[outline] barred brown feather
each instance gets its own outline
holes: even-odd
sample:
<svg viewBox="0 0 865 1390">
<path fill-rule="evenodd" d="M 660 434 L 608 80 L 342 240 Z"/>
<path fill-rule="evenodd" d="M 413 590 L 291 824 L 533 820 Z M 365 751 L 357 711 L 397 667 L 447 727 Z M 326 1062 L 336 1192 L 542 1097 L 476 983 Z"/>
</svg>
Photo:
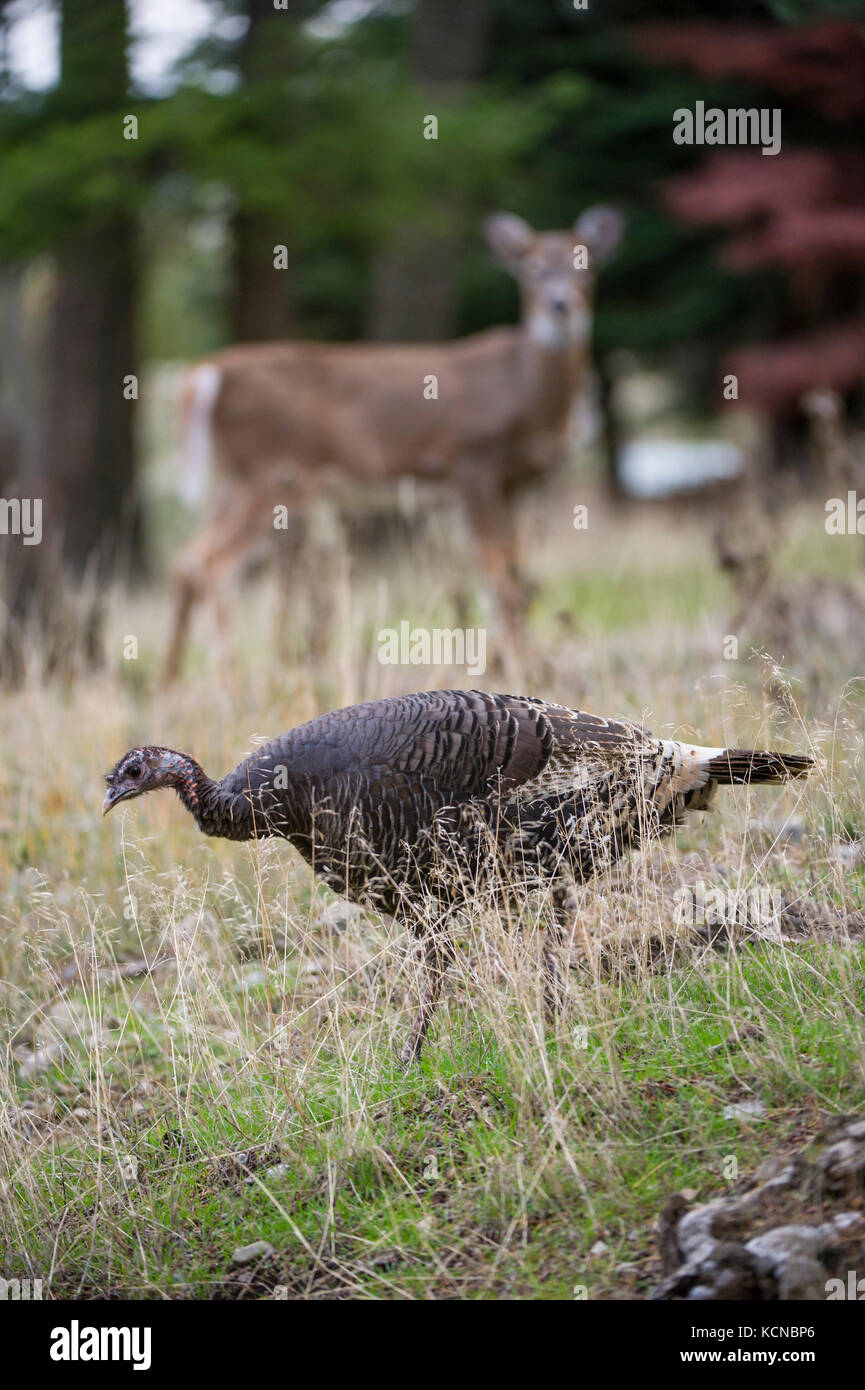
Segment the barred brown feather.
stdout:
<svg viewBox="0 0 865 1390">
<path fill-rule="evenodd" d="M 130 750 L 109 774 L 105 808 L 160 786 L 173 786 L 205 834 L 240 840 L 275 835 L 287 838 L 335 891 L 385 911 L 409 915 L 417 931 L 432 930 L 439 977 L 441 927 L 448 914 L 464 907 L 476 888 L 500 898 L 539 889 L 549 893 L 556 922 L 561 923 L 571 887 L 615 863 L 622 854 L 673 828 L 688 811 L 707 807 L 719 783 L 778 782 L 806 775 L 813 762 L 807 757 L 766 751 L 708 748 L 656 738 L 634 722 L 604 718 L 534 698 L 469 691 L 434 691 L 369 702 L 328 713 L 272 740 L 219 781 L 212 780 L 190 756 L 152 745 Z M 409 1050 L 416 1052 L 429 1018 L 414 1029 Z"/>
<path fill-rule="evenodd" d="M 778 783 L 807 776 L 813 765 L 813 759 L 802 755 L 781 754 L 776 752 L 756 750 L 728 749 L 708 763 L 710 775 L 721 784 Z"/>
</svg>

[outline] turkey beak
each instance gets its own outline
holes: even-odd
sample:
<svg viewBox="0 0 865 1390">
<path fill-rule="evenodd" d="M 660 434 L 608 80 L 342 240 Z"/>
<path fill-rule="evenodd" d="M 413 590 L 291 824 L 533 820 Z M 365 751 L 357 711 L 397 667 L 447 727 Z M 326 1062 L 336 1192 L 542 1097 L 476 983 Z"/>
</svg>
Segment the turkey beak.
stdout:
<svg viewBox="0 0 865 1390">
<path fill-rule="evenodd" d="M 102 812 L 103 816 L 116 804 L 120 801 L 124 800 L 129 794 L 129 790 L 118 789 L 109 787 L 102 804 Z"/>
</svg>

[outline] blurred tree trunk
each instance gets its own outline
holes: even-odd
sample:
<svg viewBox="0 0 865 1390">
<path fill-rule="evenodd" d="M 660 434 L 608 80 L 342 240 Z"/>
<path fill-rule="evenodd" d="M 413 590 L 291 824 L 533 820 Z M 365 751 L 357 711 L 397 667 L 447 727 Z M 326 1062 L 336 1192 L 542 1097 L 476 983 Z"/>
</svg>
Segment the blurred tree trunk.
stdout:
<svg viewBox="0 0 865 1390">
<path fill-rule="evenodd" d="M 398 228 L 374 262 L 368 332 L 372 339 L 385 341 L 440 340 L 452 335 L 457 293 L 457 277 L 462 251 L 460 236 L 445 232 L 430 232 L 421 226 L 408 225 Z M 457 100 L 462 90 L 483 71 L 489 48 L 491 8 L 488 0 L 417 0 L 412 37 L 412 71 L 415 80 L 430 100 L 429 113 L 441 115 L 440 107 Z"/>
<path fill-rule="evenodd" d="M 63 249 L 51 306 L 47 349 L 48 395 L 41 471 L 45 496 L 46 524 L 62 533 L 62 554 L 74 571 L 81 574 L 90 562 L 105 574 L 121 558 L 134 569 L 139 558 L 134 496 L 134 401 L 124 398 L 124 377 L 138 373 L 133 322 L 136 281 L 133 246 L 134 224 L 121 215 Z"/>
<path fill-rule="evenodd" d="M 240 206 L 231 218 L 231 281 L 230 332 L 234 342 L 277 340 L 290 336 L 292 316 L 289 309 L 291 290 L 287 272 L 274 268 L 274 245 L 287 245 L 286 233 L 277 220 L 263 213 Z M 285 7 L 275 11 L 272 0 L 243 0 L 242 11 L 247 20 L 247 27 L 238 45 L 235 59 L 242 85 L 254 106 L 257 84 L 290 79 L 292 38 L 300 21 L 319 7 L 307 0 L 285 0 Z M 267 116 L 271 120 L 278 119 L 278 109 L 272 106 Z M 258 115 L 253 109 L 250 119 L 254 121 Z"/>
<path fill-rule="evenodd" d="M 286 244 L 284 233 L 273 220 L 263 215 L 238 209 L 231 218 L 231 294 L 230 321 L 232 342 L 243 342 L 280 340 L 290 336 L 292 317 L 289 313 L 288 302 L 291 288 L 288 282 L 288 272 L 275 269 L 273 247 L 278 244 Z"/>
<path fill-rule="evenodd" d="M 621 436 L 617 414 L 614 403 L 614 383 L 603 356 L 598 354 L 595 363 L 598 382 L 598 404 L 601 421 L 600 443 L 603 460 L 605 485 L 608 499 L 613 504 L 622 503 L 625 495 L 619 472 L 618 462 L 621 446 Z"/>
<path fill-rule="evenodd" d="M 3 629 L 0 647 L 0 679 L 17 683 L 35 656 L 44 675 L 55 672 L 65 676 L 100 663 L 104 583 L 121 557 L 133 569 L 139 556 L 134 490 L 134 400 L 124 398 L 124 377 L 138 374 L 135 340 L 136 250 L 135 199 L 120 194 L 57 239 L 53 292 L 44 327 L 44 381 L 39 385 L 41 425 L 35 447 L 18 451 L 17 495 L 41 506 L 41 543 L 25 545 L 21 536 L 3 552 Z M 117 114 L 118 159 L 112 174 L 124 178 L 122 117 L 128 100 L 127 27 L 124 0 L 61 0 L 61 80 L 49 103 L 56 124 L 74 124 L 96 115 Z M 133 191 L 136 172 L 128 173 L 128 189 Z"/>
<path fill-rule="evenodd" d="M 32 396 L 33 383 L 23 323 L 21 285 L 22 275 L 18 268 L 3 266 L 0 270 L 0 495 L 7 498 L 19 489 L 19 480 L 29 475 L 33 467 L 37 412 Z"/>
<path fill-rule="evenodd" d="M 76 574 L 92 563 L 104 574 L 122 556 L 133 568 L 139 558 L 134 496 L 134 400 L 124 398 L 124 377 L 139 374 L 135 338 L 136 280 L 136 215 L 119 205 L 93 214 L 90 224 L 58 242 L 56 279 L 47 332 L 45 422 L 39 464 L 46 529 L 61 537 L 62 557 Z M 124 145 L 121 118 L 128 97 L 127 18 L 123 0 L 61 0 L 61 78 L 55 101 L 57 116 L 70 122 L 113 111 L 117 113 L 118 156 Z"/>
</svg>

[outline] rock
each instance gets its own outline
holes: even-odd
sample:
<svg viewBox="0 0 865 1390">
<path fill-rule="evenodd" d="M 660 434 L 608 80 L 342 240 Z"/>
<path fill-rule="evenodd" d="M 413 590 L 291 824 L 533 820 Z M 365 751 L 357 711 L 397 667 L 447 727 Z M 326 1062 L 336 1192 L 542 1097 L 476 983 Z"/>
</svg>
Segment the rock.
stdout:
<svg viewBox="0 0 865 1390">
<path fill-rule="evenodd" d="M 762 1116 L 766 1114 L 766 1108 L 762 1101 L 755 1099 L 729 1104 L 725 1106 L 722 1113 L 724 1119 L 744 1119 Z"/>
<path fill-rule="evenodd" d="M 834 1277 L 837 1267 L 853 1267 L 865 1213 L 845 1208 L 818 1225 L 800 1219 L 781 1223 L 777 1215 L 780 1202 L 793 1206 L 790 1213 L 814 1209 L 815 1195 L 825 1203 L 832 1193 L 865 1187 L 865 1116 L 847 1116 L 836 1119 L 823 1134 L 823 1146 L 814 1158 L 809 1147 L 789 1157 L 776 1157 L 763 1163 L 746 1191 L 687 1210 L 684 1193 L 675 1193 L 660 1216 L 658 1232 L 663 1280 L 649 1295 L 650 1300 L 824 1300 L 828 1278 Z M 748 1238 L 744 1232 L 758 1222 L 767 1228 Z"/>
<path fill-rule="evenodd" d="M 90 1023 L 86 1007 L 82 1002 L 70 999 L 64 999 L 51 1006 L 47 1013 L 46 1017 L 56 1031 L 66 1036 L 79 1034 L 85 1029 L 89 1030 Z"/>
<path fill-rule="evenodd" d="M 363 910 L 356 904 L 341 900 L 336 900 L 322 906 L 316 913 L 315 919 L 317 924 L 336 934 L 341 934 L 357 916 L 362 915 Z"/>
<path fill-rule="evenodd" d="M 718 1242 L 709 1258 L 703 1261 L 700 1266 L 701 1283 L 712 1290 L 712 1298 L 719 1300 L 758 1300 L 766 1296 L 761 1285 L 760 1273 L 755 1258 L 740 1242 Z"/>
<path fill-rule="evenodd" d="M 399 1264 L 404 1258 L 402 1251 L 395 1249 L 385 1249 L 378 1252 L 371 1257 L 368 1263 L 371 1268 L 389 1269 Z"/>
<path fill-rule="evenodd" d="M 761 1164 L 756 1173 L 757 1183 L 768 1189 L 776 1189 L 781 1190 L 795 1185 L 800 1179 L 802 1166 L 796 1155 L 793 1161 L 776 1157 L 770 1159 Z"/>
<path fill-rule="evenodd" d="M 246 1246 L 236 1248 L 233 1253 L 231 1263 L 236 1267 L 242 1267 L 272 1258 L 276 1252 L 272 1244 L 261 1239 Z"/>
<path fill-rule="evenodd" d="M 284 1177 L 290 1173 L 290 1168 L 288 1164 L 282 1162 L 267 1169 L 265 1176 L 272 1179 Z"/>
<path fill-rule="evenodd" d="M 65 1047 L 61 1042 L 44 1044 L 25 1051 L 21 1054 L 18 1069 L 20 1080 L 29 1080 L 46 1070 L 64 1055 Z"/>
<path fill-rule="evenodd" d="M 806 827 L 804 821 L 791 819 L 781 824 L 778 831 L 778 840 L 794 845 L 800 845 L 805 842 L 806 834 Z"/>
<path fill-rule="evenodd" d="M 263 1176 L 272 1180 L 282 1178 L 290 1173 L 290 1166 L 286 1163 L 281 1162 L 267 1168 Z M 258 1180 L 256 1175 L 251 1173 L 243 1179 L 247 1186 L 255 1186 Z M 245 1164 L 245 1156 L 243 1156 Z"/>
<path fill-rule="evenodd" d="M 806 836 L 806 825 L 801 819 L 787 818 L 778 819 L 763 819 L 751 822 L 751 827 L 755 830 L 768 837 L 774 845 L 782 844 L 795 845 L 800 845 L 804 843 Z"/>
<path fill-rule="evenodd" d="M 678 1241 L 678 1229 L 679 1223 L 688 1206 L 681 1193 L 674 1193 L 669 1199 L 659 1219 L 658 1241 L 663 1273 L 668 1277 L 682 1262 L 682 1255 Z"/>
<path fill-rule="evenodd" d="M 848 1211 L 837 1214 L 832 1220 L 832 1224 L 840 1233 L 863 1221 L 863 1213 L 854 1211 Z"/>
<path fill-rule="evenodd" d="M 741 1224 L 736 1206 L 725 1199 L 696 1208 L 683 1216 L 679 1224 L 677 1234 L 680 1251 L 685 1262 L 699 1263 L 711 1254 L 717 1242 L 738 1233 Z"/>
<path fill-rule="evenodd" d="M 865 1120 L 856 1120 L 848 1123 L 841 1137 L 824 1149 L 817 1159 L 817 1168 L 821 1185 L 825 1190 L 838 1192 L 865 1187 Z"/>
<path fill-rule="evenodd" d="M 779 1299 L 791 1301 L 825 1301 L 827 1273 L 824 1267 L 819 1260 L 796 1256 L 785 1263 L 777 1280 Z"/>
<path fill-rule="evenodd" d="M 789 1225 L 776 1228 L 747 1242 L 746 1249 L 755 1256 L 760 1264 L 769 1272 L 792 1259 L 799 1258 L 815 1259 L 822 1242 L 822 1228 L 802 1225 Z"/>
<path fill-rule="evenodd" d="M 603 1240 L 599 1240 L 594 1243 L 589 1252 L 590 1256 L 594 1257 L 598 1257 L 609 1252 L 609 1247 Z"/>
</svg>

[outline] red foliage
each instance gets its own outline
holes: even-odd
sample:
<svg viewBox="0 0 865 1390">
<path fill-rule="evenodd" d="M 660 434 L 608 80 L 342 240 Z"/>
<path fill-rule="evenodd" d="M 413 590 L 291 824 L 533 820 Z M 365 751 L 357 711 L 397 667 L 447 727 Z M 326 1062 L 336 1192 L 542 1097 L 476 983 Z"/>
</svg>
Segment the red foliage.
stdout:
<svg viewBox="0 0 865 1390">
<path fill-rule="evenodd" d="M 642 27 L 634 34 L 639 49 L 654 60 L 678 62 L 712 79 L 741 75 L 771 88 L 835 121 L 854 122 L 865 117 L 865 40 L 860 26 L 844 20 L 827 20 L 811 26 L 781 28 L 757 26 L 732 26 L 724 23 L 666 24 Z"/>
<path fill-rule="evenodd" d="M 816 387 L 829 387 L 842 392 L 861 384 L 865 367 L 865 322 L 830 327 L 806 336 L 785 339 L 776 344 L 762 344 L 741 348 L 729 355 L 723 370 L 736 374 L 740 385 L 740 402 L 744 405 L 757 405 L 772 412 L 783 412 L 795 405 L 806 392 Z"/>
<path fill-rule="evenodd" d="M 790 274 L 794 301 L 814 315 L 824 284 L 848 271 L 852 303 L 858 298 L 854 276 L 865 263 L 865 153 L 851 148 L 786 148 L 769 157 L 754 148 L 710 153 L 696 170 L 665 182 L 662 199 L 676 218 L 693 225 L 719 225 L 736 229 L 722 249 L 722 260 L 735 271 L 780 265 Z M 643 27 L 635 36 L 641 51 L 655 60 L 682 63 L 710 79 L 743 76 L 803 107 L 842 124 L 865 120 L 865 37 L 860 27 L 839 19 L 801 28 L 697 23 Z M 865 323 L 832 321 L 800 337 L 740 349 L 730 356 L 727 368 L 740 378 L 743 403 L 758 404 L 771 411 L 790 409 L 804 392 L 819 385 L 844 391 L 861 382 L 865 371 Z"/>
<path fill-rule="evenodd" d="M 663 190 L 664 202 L 678 219 L 697 225 L 724 225 L 749 224 L 742 233 L 728 242 L 723 256 L 727 264 L 740 270 L 776 263 L 791 269 L 802 264 L 865 265 L 865 155 L 857 153 L 783 149 L 776 157 L 766 157 L 753 150 L 710 155 L 695 172 L 669 180 Z"/>
</svg>

